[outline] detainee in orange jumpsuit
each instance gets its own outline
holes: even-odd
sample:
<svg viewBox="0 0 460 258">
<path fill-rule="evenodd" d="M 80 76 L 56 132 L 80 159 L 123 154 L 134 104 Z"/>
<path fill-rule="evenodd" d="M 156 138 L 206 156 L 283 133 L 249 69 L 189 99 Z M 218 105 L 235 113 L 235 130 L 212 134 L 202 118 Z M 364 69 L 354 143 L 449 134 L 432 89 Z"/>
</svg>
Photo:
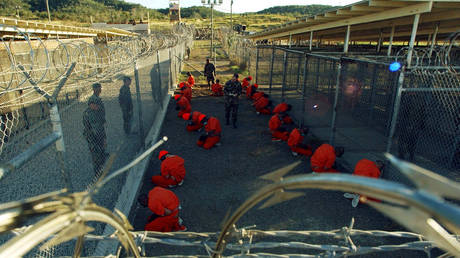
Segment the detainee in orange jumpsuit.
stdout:
<svg viewBox="0 0 460 258">
<path fill-rule="evenodd" d="M 249 86 L 246 91 L 246 95 L 248 99 L 252 99 L 253 95 L 256 91 L 258 87 L 258 85 L 256 84 L 252 84 L 254 85 Z"/>
<path fill-rule="evenodd" d="M 174 97 L 176 101 L 176 110 L 179 110 L 178 117 L 181 118 L 186 113 L 190 113 L 191 111 L 191 107 L 190 103 L 187 98 L 181 95 L 178 94 Z"/>
<path fill-rule="evenodd" d="M 167 187 L 171 188 L 173 187 L 182 185 L 186 173 L 184 165 L 184 159 L 178 156 L 170 154 L 167 151 L 163 150 L 159 154 L 159 159 L 161 162 L 161 175 L 152 176 L 152 182 L 157 185 L 161 187 L 167 188 Z"/>
<path fill-rule="evenodd" d="M 291 132 L 287 141 L 288 145 L 291 149 L 293 155 L 296 156 L 299 154 L 309 157 L 312 155 L 312 150 L 311 146 L 303 144 L 304 138 L 304 136 L 308 134 L 309 129 L 307 128 L 300 128 L 300 130 L 296 128 L 294 128 Z"/>
<path fill-rule="evenodd" d="M 220 81 L 221 80 L 217 79 L 215 84 L 213 84 L 211 90 L 212 88 L 212 92 L 211 96 L 223 96 L 223 88 L 221 84 L 220 85 Z"/>
<path fill-rule="evenodd" d="M 265 95 L 266 94 L 262 91 L 258 91 L 254 92 L 254 93 L 252 97 L 253 102 L 255 102 Z"/>
<path fill-rule="evenodd" d="M 247 89 L 250 85 L 251 80 L 252 82 L 252 76 L 249 76 L 243 79 L 241 85 L 242 83 L 242 91 L 245 92 L 246 92 Z"/>
<path fill-rule="evenodd" d="M 190 122 L 186 125 L 186 130 L 190 132 L 194 131 L 198 131 L 204 126 L 199 120 L 200 116 L 205 115 L 200 112 L 196 111 L 195 111 L 191 113 L 187 113 L 183 115 L 183 119 Z"/>
<path fill-rule="evenodd" d="M 180 89 L 181 93 L 184 97 L 188 99 L 189 103 L 191 103 L 192 99 L 192 89 L 185 84 L 186 83 L 181 83 L 180 85 Z"/>
<path fill-rule="evenodd" d="M 221 134 L 222 131 L 220 123 L 218 119 L 214 117 L 208 117 L 204 115 L 201 115 L 199 121 L 204 124 L 205 128 L 205 134 L 201 136 L 200 137 L 197 143 L 198 147 L 202 147 L 205 149 L 210 149 L 220 142 Z"/>
<path fill-rule="evenodd" d="M 356 165 L 354 171 L 352 175 L 356 176 L 360 176 L 374 178 L 380 178 L 382 172 L 384 167 L 384 162 L 379 160 L 375 162 L 372 161 L 367 159 L 361 159 Z M 358 194 L 345 193 L 344 196 L 345 198 L 352 199 L 352 206 L 356 208 L 358 204 L 363 198 Z M 370 201 L 379 202 L 381 201 L 373 198 L 367 197 L 365 199 Z"/>
<path fill-rule="evenodd" d="M 146 224 L 145 229 L 147 231 L 170 232 L 175 231 L 185 231 L 186 227 L 180 224 L 179 211 L 180 202 L 177 196 L 171 191 L 167 189 L 160 187 L 155 187 L 149 192 L 148 196 L 147 207 L 155 214 L 151 216 L 150 215 L 148 224 Z"/>
<path fill-rule="evenodd" d="M 284 115 L 283 122 L 286 124 L 292 124 L 293 122 L 292 118 L 286 113 L 292 109 L 292 107 L 291 105 L 284 102 L 283 102 L 279 104 L 273 109 L 273 113 L 276 114 L 282 114 Z"/>
<path fill-rule="evenodd" d="M 274 114 L 269 121 L 269 128 L 272 134 L 272 141 L 279 141 L 284 140 L 282 141 L 287 141 L 289 137 L 289 132 L 283 127 L 282 126 L 283 122 L 282 121 L 282 117 L 278 114 Z"/>
<path fill-rule="evenodd" d="M 336 157 L 341 157 L 345 151 L 343 147 L 334 147 L 328 144 L 323 144 L 317 149 L 316 149 L 310 161 L 311 165 L 312 172 L 323 173 L 338 173 L 339 171 L 334 168 Z"/>
<path fill-rule="evenodd" d="M 193 76 L 190 72 L 187 72 L 188 79 L 187 82 L 189 87 L 191 87 L 195 86 L 195 80 Z"/>
<path fill-rule="evenodd" d="M 272 102 L 269 100 L 268 95 L 264 94 L 264 95 L 257 99 L 253 104 L 256 110 L 257 115 L 261 114 L 265 114 L 270 115 L 271 113 L 271 108 Z"/>
</svg>

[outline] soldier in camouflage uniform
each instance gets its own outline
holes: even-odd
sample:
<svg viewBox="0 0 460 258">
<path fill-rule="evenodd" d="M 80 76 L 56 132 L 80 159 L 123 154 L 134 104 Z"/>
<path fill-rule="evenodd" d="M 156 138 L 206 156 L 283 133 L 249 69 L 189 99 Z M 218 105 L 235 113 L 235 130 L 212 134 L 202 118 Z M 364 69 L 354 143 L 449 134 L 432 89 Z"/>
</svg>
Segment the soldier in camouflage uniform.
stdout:
<svg viewBox="0 0 460 258">
<path fill-rule="evenodd" d="M 240 96 L 242 92 L 242 88 L 241 84 L 238 80 L 238 74 L 235 73 L 232 79 L 227 82 L 224 87 L 225 109 L 226 125 L 229 125 L 230 115 L 231 112 L 233 127 L 237 129 L 236 121 L 237 123 L 237 117 L 239 101 L 239 96 Z"/>
<path fill-rule="evenodd" d="M 89 149 L 91 153 L 93 164 L 93 168 L 96 175 L 100 173 L 107 157 L 106 150 L 105 115 L 105 109 L 102 100 L 99 96 L 101 92 L 101 84 L 95 83 L 93 87 L 94 94 L 89 98 L 88 102 L 88 106 L 83 115 L 83 120 L 84 130 L 83 134 L 87 140 Z"/>
<path fill-rule="evenodd" d="M 133 107 L 132 98 L 129 86 L 130 86 L 131 82 L 131 78 L 129 77 L 124 77 L 123 80 L 124 85 L 120 88 L 120 92 L 118 97 L 123 116 L 123 127 L 126 135 L 130 134 L 132 117 L 133 115 Z"/>
</svg>

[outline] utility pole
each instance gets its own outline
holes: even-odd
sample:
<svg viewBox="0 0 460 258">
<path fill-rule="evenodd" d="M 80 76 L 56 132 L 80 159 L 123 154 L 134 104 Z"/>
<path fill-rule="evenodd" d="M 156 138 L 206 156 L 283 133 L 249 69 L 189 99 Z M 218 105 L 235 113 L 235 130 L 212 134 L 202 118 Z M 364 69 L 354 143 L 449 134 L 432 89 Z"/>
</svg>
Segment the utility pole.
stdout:
<svg viewBox="0 0 460 258">
<path fill-rule="evenodd" d="M 214 29 L 213 18 L 213 14 L 214 6 L 217 5 L 221 5 L 223 2 L 223 0 L 201 0 L 203 5 L 209 5 L 211 8 L 211 41 L 210 54 L 210 58 L 212 58 L 214 47 Z M 216 59 L 216 55 L 214 51 L 214 63 Z"/>
<path fill-rule="evenodd" d="M 231 0 L 230 10 L 231 18 L 231 30 L 233 33 L 233 19 L 232 12 L 233 0 Z"/>
<path fill-rule="evenodd" d="M 49 2 L 50 1 L 46 0 L 46 5 L 47 9 L 48 17 L 49 22 L 51 22 L 50 15 Z"/>
</svg>

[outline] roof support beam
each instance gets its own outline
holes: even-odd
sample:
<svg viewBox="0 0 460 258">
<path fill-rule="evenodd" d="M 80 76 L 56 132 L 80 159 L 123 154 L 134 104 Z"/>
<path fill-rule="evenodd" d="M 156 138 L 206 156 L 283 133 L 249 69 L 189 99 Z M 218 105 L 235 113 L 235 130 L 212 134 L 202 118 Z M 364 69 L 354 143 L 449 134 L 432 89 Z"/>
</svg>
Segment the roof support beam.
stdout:
<svg viewBox="0 0 460 258">
<path fill-rule="evenodd" d="M 309 46 L 309 50 L 312 51 L 312 48 L 313 34 L 315 32 L 311 31 L 310 34 Z"/>
<path fill-rule="evenodd" d="M 388 49 L 387 52 L 387 56 L 391 56 L 392 48 L 393 41 L 395 30 L 395 26 L 393 23 L 391 30 L 390 36 Z"/>
<path fill-rule="evenodd" d="M 327 23 L 319 24 L 293 30 L 275 33 L 268 36 L 276 38 L 288 36 L 290 33 L 294 35 L 308 32 L 328 29 L 343 26 L 360 24 L 369 23 L 377 21 L 390 19 L 417 14 L 428 12 L 430 12 L 432 7 L 432 2 L 424 2 L 416 4 L 405 7 L 397 8 L 377 13 L 368 14 L 368 15 L 354 17 L 346 19 L 336 21 L 332 21 Z M 264 35 L 257 35 L 253 38 L 264 38 Z"/>
<path fill-rule="evenodd" d="M 415 13 L 414 20 L 411 34 L 411 38 L 409 43 L 409 47 L 407 55 L 407 67 L 410 68 L 411 66 L 413 50 L 417 32 L 418 25 L 419 23 L 420 15 L 418 12 L 416 15 Z"/>
<path fill-rule="evenodd" d="M 410 4 L 404 2 L 386 1 L 384 0 L 370 0 L 369 2 L 369 6 L 382 7 L 404 7 Z"/>
<path fill-rule="evenodd" d="M 343 51 L 345 54 L 348 53 L 349 42 L 350 40 L 350 35 L 351 25 L 348 25 L 347 28 L 344 44 L 344 49 Z"/>
</svg>

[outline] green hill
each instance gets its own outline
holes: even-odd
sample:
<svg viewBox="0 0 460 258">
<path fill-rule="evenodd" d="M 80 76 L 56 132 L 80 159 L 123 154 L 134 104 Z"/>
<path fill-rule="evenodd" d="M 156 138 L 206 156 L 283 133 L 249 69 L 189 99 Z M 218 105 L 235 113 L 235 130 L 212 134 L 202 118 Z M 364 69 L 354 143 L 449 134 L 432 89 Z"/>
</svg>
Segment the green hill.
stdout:
<svg viewBox="0 0 460 258">
<path fill-rule="evenodd" d="M 313 15 L 327 11 L 336 7 L 328 5 L 289 5 L 287 6 L 277 6 L 268 8 L 258 12 L 256 13 L 263 14 L 292 14 L 298 16 L 308 16 Z"/>
</svg>

